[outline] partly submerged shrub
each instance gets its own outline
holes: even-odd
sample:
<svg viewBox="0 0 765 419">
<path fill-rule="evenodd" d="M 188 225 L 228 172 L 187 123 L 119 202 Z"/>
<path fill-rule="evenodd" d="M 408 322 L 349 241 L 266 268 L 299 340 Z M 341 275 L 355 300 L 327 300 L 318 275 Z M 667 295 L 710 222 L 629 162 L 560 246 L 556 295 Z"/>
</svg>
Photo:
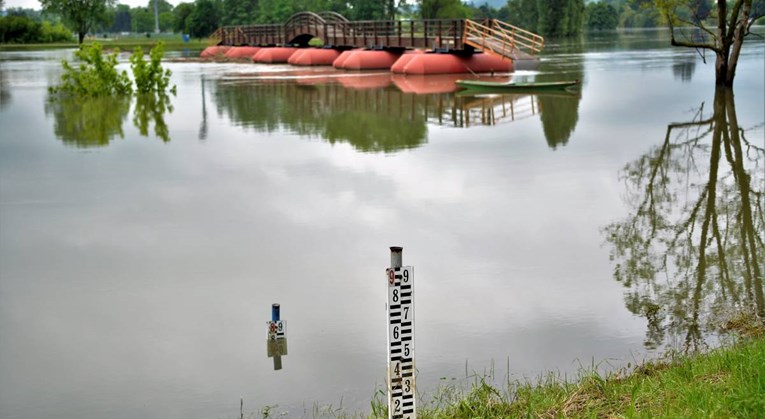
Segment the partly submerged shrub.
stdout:
<svg viewBox="0 0 765 419">
<path fill-rule="evenodd" d="M 79 61 L 79 65 L 73 65 L 65 60 L 61 60 L 64 71 L 61 77 L 61 84 L 50 88 L 51 93 L 62 93 L 71 95 L 95 97 L 122 95 L 130 95 L 133 91 L 133 85 L 126 71 L 117 71 L 119 49 L 110 54 L 104 54 L 102 47 L 99 43 L 92 43 L 81 47 L 75 54 Z M 161 63 L 164 52 L 163 44 L 159 42 L 150 52 L 150 61 L 146 62 L 143 57 L 144 53 L 140 47 L 136 49 L 130 58 L 137 93 L 164 93 L 168 89 L 171 72 L 162 68 Z M 169 91 L 175 95 L 175 85 Z"/>
<path fill-rule="evenodd" d="M 161 64 L 161 60 L 164 54 L 164 47 L 161 42 L 151 49 L 149 54 L 150 58 L 148 62 L 144 60 L 144 53 L 141 47 L 136 47 L 130 59 L 133 74 L 137 93 L 141 94 L 148 93 L 163 93 L 168 89 L 171 73 L 170 69 L 164 69 Z M 175 94 L 175 86 L 169 89 L 171 93 Z"/>
<path fill-rule="evenodd" d="M 61 60 L 64 71 L 61 77 L 61 84 L 50 88 L 51 93 L 62 93 L 80 96 L 100 97 L 114 95 L 126 95 L 132 93 L 132 85 L 126 71 L 120 72 L 116 69 L 118 50 L 110 54 L 104 54 L 101 45 L 97 43 L 81 46 L 75 55 L 79 60 L 79 65 L 72 65 L 66 60 Z"/>
</svg>

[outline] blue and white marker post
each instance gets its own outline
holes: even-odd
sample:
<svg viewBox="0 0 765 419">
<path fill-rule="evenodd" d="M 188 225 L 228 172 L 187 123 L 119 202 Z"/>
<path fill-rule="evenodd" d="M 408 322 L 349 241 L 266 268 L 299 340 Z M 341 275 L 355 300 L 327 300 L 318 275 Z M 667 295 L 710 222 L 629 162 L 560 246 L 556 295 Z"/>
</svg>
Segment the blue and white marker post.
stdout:
<svg viewBox="0 0 765 419">
<path fill-rule="evenodd" d="M 387 371 L 388 403 L 389 419 L 416 419 L 415 401 L 416 397 L 414 350 L 414 305 L 413 266 L 402 267 L 402 247 L 391 247 L 391 267 L 386 270 L 386 278 L 388 293 L 387 311 L 388 315 L 388 367 Z"/>
<path fill-rule="evenodd" d="M 286 323 L 280 319 L 280 304 L 272 304 L 272 320 L 267 322 L 268 328 L 267 353 L 268 358 L 273 356 L 274 370 L 282 370 L 281 356 L 287 355 Z"/>
</svg>

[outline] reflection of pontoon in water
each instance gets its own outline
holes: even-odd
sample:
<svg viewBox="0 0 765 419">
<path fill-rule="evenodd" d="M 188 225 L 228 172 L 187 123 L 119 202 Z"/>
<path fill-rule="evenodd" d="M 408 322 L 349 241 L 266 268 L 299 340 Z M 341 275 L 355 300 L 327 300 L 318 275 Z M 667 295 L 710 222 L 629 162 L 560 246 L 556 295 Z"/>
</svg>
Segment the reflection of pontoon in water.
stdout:
<svg viewBox="0 0 765 419">
<path fill-rule="evenodd" d="M 222 80 L 216 85 L 215 94 L 218 111 L 227 114 L 232 121 L 244 127 L 270 132 L 285 130 L 301 135 L 320 137 L 330 142 L 348 142 L 361 151 L 392 151 L 419 146 L 427 140 L 427 124 L 457 127 L 495 124 L 514 121 L 536 115 L 547 105 L 560 109 L 573 107 L 574 124 L 579 96 L 560 98 L 525 94 L 477 96 L 464 97 L 453 92 L 456 88 L 454 81 L 460 75 L 424 76 L 407 76 L 375 73 L 368 75 L 326 74 L 312 72 L 312 76 L 303 81 L 299 77 L 280 75 L 278 79 Z M 568 127 L 574 125 L 555 120 L 542 120 L 544 125 L 552 123 Z M 550 101 L 560 100 L 567 104 L 553 106 Z M 554 143 L 566 142 L 555 139 Z"/>
</svg>

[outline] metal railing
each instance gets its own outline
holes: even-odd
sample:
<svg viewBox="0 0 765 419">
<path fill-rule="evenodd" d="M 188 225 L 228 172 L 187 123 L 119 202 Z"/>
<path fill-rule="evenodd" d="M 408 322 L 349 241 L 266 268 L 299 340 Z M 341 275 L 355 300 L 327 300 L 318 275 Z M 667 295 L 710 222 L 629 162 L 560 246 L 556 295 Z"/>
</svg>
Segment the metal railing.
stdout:
<svg viewBox="0 0 765 419">
<path fill-rule="evenodd" d="M 466 19 L 464 29 L 464 43 L 501 57 L 512 59 L 524 58 L 526 56 L 532 57 L 544 48 L 544 38 L 538 35 L 498 20 L 491 19 L 483 24 Z"/>
<path fill-rule="evenodd" d="M 466 45 L 506 58 L 515 59 L 531 56 L 541 51 L 544 46 L 544 39 L 538 35 L 498 20 L 491 19 L 481 23 L 465 19 L 436 19 L 393 21 L 388 20 L 366 21 L 349 21 L 341 15 L 333 12 L 325 12 L 318 14 L 311 12 L 303 12 L 292 15 L 284 24 L 270 24 L 227 26 L 219 28 L 211 36 L 220 45 L 271 45 L 294 44 L 306 46 L 310 38 L 318 37 L 327 45 L 349 47 L 424 48 L 447 50 L 464 50 Z"/>
</svg>

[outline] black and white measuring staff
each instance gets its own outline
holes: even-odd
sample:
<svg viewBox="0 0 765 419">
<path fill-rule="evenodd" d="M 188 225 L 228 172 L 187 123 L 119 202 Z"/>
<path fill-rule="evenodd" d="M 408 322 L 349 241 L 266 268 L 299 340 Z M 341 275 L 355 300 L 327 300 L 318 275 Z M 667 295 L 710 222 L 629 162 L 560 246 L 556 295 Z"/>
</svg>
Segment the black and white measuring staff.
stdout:
<svg viewBox="0 0 765 419">
<path fill-rule="evenodd" d="M 387 309 L 388 313 L 388 384 L 388 404 L 389 418 L 396 419 L 416 419 L 415 398 L 414 327 L 414 300 L 413 267 L 409 266 L 402 267 L 402 247 L 391 247 L 391 267 L 386 270 L 388 297 Z"/>
</svg>

